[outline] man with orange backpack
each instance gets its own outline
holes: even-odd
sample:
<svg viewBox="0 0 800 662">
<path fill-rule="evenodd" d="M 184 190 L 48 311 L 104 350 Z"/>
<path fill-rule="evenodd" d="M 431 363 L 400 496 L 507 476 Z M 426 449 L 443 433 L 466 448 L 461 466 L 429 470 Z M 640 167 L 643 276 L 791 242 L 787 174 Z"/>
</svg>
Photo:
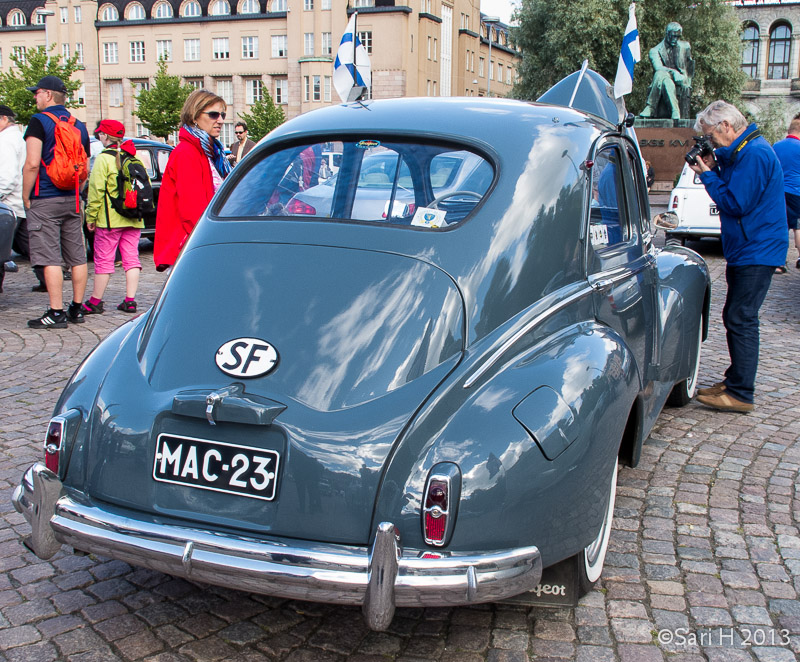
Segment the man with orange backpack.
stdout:
<svg viewBox="0 0 800 662">
<path fill-rule="evenodd" d="M 30 256 L 31 264 L 44 266 L 45 281 L 51 305 L 41 317 L 28 322 L 28 327 L 40 329 L 67 328 L 67 322 L 84 323 L 82 304 L 88 278 L 85 247 L 83 240 L 79 192 L 88 175 L 89 136 L 85 125 L 70 115 L 65 106 L 68 91 L 60 78 L 50 75 L 42 78 L 35 86 L 26 88 L 34 94 L 38 112 L 32 116 L 25 134 L 26 146 L 26 159 L 23 171 L 23 202 L 27 210 Z M 72 301 L 66 312 L 63 307 L 62 289 L 63 285 L 62 262 L 71 269 L 73 294 Z"/>
</svg>

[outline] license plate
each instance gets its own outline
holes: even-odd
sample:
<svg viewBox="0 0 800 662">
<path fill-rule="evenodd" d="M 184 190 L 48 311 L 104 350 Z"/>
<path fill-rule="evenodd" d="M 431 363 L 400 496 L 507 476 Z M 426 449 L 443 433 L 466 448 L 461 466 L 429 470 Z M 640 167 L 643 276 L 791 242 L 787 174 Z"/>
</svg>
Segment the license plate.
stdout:
<svg viewBox="0 0 800 662">
<path fill-rule="evenodd" d="M 715 216 L 715 215 L 719 215 L 719 213 L 718 209 L 716 205 L 710 205 L 710 215 Z"/>
<path fill-rule="evenodd" d="M 271 500 L 275 497 L 279 457 L 278 452 L 234 444 L 165 434 L 160 434 L 157 441 L 154 460 L 153 477 L 156 481 L 176 484 L 266 500 Z"/>
</svg>

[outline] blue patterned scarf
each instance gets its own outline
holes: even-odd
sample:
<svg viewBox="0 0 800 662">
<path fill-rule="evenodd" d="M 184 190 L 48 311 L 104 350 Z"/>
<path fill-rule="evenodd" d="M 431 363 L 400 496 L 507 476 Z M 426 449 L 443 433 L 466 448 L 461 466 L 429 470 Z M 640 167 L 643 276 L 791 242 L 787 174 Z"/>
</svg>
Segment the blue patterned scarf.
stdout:
<svg viewBox="0 0 800 662">
<path fill-rule="evenodd" d="M 192 127 L 184 124 L 183 128 L 200 141 L 204 152 L 209 158 L 214 165 L 220 176 L 224 179 L 230 172 L 232 168 L 224 153 L 224 148 L 219 140 L 211 138 L 209 134 L 201 129 Z"/>
</svg>

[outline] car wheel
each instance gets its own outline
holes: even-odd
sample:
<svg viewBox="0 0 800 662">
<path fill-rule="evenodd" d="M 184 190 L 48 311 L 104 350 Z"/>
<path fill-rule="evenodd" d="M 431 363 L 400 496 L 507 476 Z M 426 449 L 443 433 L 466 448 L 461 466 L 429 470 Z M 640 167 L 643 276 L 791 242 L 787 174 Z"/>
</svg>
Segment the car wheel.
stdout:
<svg viewBox="0 0 800 662">
<path fill-rule="evenodd" d="M 667 404 L 678 407 L 684 406 L 690 402 L 695 394 L 697 385 L 699 370 L 702 344 L 703 324 L 701 318 L 698 328 L 695 351 L 695 356 L 689 376 L 675 384 L 667 400 Z"/>
<path fill-rule="evenodd" d="M 590 591 L 601 576 L 608 548 L 608 544 L 611 531 L 616 494 L 618 469 L 619 464 L 616 460 L 610 482 L 608 503 L 605 515 L 597 537 L 581 552 L 573 558 L 579 582 L 579 598 Z"/>
</svg>

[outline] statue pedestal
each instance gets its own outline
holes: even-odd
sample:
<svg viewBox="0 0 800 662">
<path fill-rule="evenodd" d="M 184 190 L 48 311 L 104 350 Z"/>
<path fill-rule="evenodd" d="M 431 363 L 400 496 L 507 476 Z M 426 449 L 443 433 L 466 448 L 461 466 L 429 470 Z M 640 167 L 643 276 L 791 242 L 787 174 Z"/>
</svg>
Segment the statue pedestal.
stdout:
<svg viewBox="0 0 800 662">
<path fill-rule="evenodd" d="M 656 192 L 663 191 L 670 192 L 676 177 L 681 171 L 685 163 L 684 156 L 690 150 L 694 143 L 692 136 L 697 135 L 693 128 L 694 120 L 646 119 L 637 117 L 634 126 L 641 151 L 645 160 L 650 162 L 654 170 L 655 182 L 651 191 Z"/>
</svg>

